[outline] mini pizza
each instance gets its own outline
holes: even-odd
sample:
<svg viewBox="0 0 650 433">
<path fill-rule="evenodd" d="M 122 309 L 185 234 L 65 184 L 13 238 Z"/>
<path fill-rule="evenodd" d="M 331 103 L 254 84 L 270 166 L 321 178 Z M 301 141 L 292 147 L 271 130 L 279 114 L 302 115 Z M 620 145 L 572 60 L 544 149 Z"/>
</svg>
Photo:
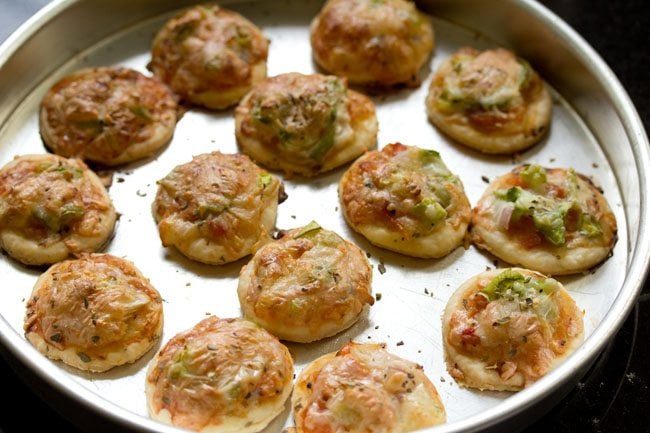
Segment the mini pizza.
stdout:
<svg viewBox="0 0 650 433">
<path fill-rule="evenodd" d="M 410 256 L 428 258 L 435 258 L 445 256 L 462 243 L 465 237 L 471 213 L 471 209 L 460 179 L 447 169 L 438 152 L 398 143 L 386 145 L 381 151 L 370 151 L 357 160 L 342 176 L 339 187 L 339 193 L 345 218 L 349 225 L 375 245 Z"/>
<path fill-rule="evenodd" d="M 81 70 L 65 77 L 58 82 L 46 93 L 40 106 L 39 123 L 41 136 L 47 147 L 57 154 L 67 157 L 76 157 L 111 166 L 126 163 L 152 155 L 169 142 L 173 134 L 177 119 L 177 103 L 174 95 L 164 84 L 155 79 L 147 77 L 134 70 L 118 67 L 101 67 Z"/>
<path fill-rule="evenodd" d="M 288 231 L 281 239 L 267 244 L 257 251 L 252 259 L 241 271 L 238 289 L 239 300 L 245 316 L 259 324 L 281 339 L 298 342 L 310 342 L 333 335 L 349 327 L 358 320 L 366 305 L 372 305 L 374 301 L 370 288 L 372 271 L 364 252 L 332 231 L 325 230 L 313 221 L 306 226 Z"/>
<path fill-rule="evenodd" d="M 551 99 L 543 81 L 527 62 L 506 49 L 494 49 L 481 52 L 465 46 L 444 62 L 433 77 L 426 101 L 427 112 L 431 122 L 443 132 L 458 142 L 482 152 L 496 154 L 508 154 L 522 150 L 540 141 L 549 128 L 552 105 Z"/>
<path fill-rule="evenodd" d="M 269 78 L 254 87 L 238 106 L 235 115 L 237 140 L 241 150 L 262 165 L 291 174 L 311 176 L 333 169 L 357 157 L 376 144 L 378 127 L 374 104 L 366 96 L 348 89 L 345 79 L 317 74 L 307 75 L 296 73 L 288 73 Z"/>
<path fill-rule="evenodd" d="M 252 85 L 266 77 L 266 64 L 269 42 L 262 34 L 259 28 L 239 14 L 223 9 L 218 6 L 206 4 L 187 9 L 166 23 L 156 36 L 153 42 L 151 62 L 148 67 L 157 77 L 167 84 L 183 99 L 198 105 L 213 109 L 224 109 L 237 103 L 250 89 Z"/>
<path fill-rule="evenodd" d="M 65 261 L 52 266 L 37 281 L 28 302 L 24 328 L 26 338 L 44 355 L 82 370 L 101 372 L 120 365 L 134 362 L 147 352 L 162 335 L 163 315 L 162 300 L 159 294 L 133 264 L 123 259 L 106 254 L 83 255 L 80 259 Z"/>
<path fill-rule="evenodd" d="M 275 225 L 281 181 L 258 167 L 245 155 L 215 152 L 195 156 L 191 162 L 176 167 L 164 178 L 158 182 L 159 187 L 152 209 L 164 247 L 175 246 L 183 255 L 200 262 L 219 265 L 237 260 L 251 253 L 271 239 L 270 235 Z"/>
<path fill-rule="evenodd" d="M 252 433 L 260 431 L 285 409 L 285 403 L 291 393 L 293 376 L 293 364 L 288 349 L 266 331 L 249 321 L 242 319 L 222 319 L 212 316 L 200 322 L 192 328 L 173 337 L 156 356 L 149 366 L 145 384 L 149 413 L 152 418 L 175 426 L 194 431 L 216 433 Z"/>
<path fill-rule="evenodd" d="M 488 251 L 504 261 L 551 275 L 571 274 L 588 270 L 608 257 L 616 241 L 617 226 L 615 218 L 606 200 L 596 186 L 586 177 L 576 173 L 573 169 L 552 168 L 546 169 L 538 165 L 523 165 L 493 181 L 473 210 L 471 234 L 472 241 L 479 247 Z"/>
<path fill-rule="evenodd" d="M 419 71 L 429 58 L 434 46 L 434 35 L 432 26 L 428 17 L 417 10 L 413 2 L 402 0 L 329 0 L 311 23 L 311 44 L 315 61 L 324 69 L 337 75 L 345 77 L 352 83 L 385 86 L 401 84 L 416 86 L 420 85 Z"/>
<path fill-rule="evenodd" d="M 434 386 L 424 373 L 422 366 L 390 354 L 382 344 L 361 344 L 350 342 L 337 352 L 324 355 L 307 365 L 297 380 L 292 398 L 297 433 L 343 432 L 358 433 L 380 432 L 391 433 L 404 433 L 444 423 L 446 419 L 445 409 Z"/>
<path fill-rule="evenodd" d="M 105 245 L 112 235 L 116 219 L 116 213 L 106 190 L 99 178 L 80 160 L 65 158 L 50 154 L 19 156 L 0 169 L 0 246 L 13 258 L 25 264 L 32 265 L 52 264 L 81 253 L 97 251 Z"/>
<path fill-rule="evenodd" d="M 583 315 L 571 297 L 559 282 L 536 272 L 519 268 L 486 271 L 471 278 L 458 288 L 447 303 L 443 318 L 443 340 L 448 371 L 460 385 L 484 390 L 515 391 L 525 388 L 541 378 L 567 357 L 581 344 L 583 337 Z"/>
</svg>

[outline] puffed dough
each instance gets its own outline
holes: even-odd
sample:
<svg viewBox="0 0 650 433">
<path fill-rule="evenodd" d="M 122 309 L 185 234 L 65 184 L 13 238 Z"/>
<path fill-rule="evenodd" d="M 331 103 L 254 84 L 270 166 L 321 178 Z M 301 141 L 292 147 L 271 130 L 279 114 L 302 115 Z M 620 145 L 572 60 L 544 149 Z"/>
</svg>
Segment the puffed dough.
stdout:
<svg viewBox="0 0 650 433">
<path fill-rule="evenodd" d="M 120 258 L 109 255 L 91 254 L 76 260 L 68 260 L 52 266 L 37 281 L 28 302 L 24 328 L 26 338 L 44 355 L 82 370 L 101 372 L 120 365 L 134 362 L 147 352 L 161 336 L 163 327 L 163 317 L 162 300 L 159 294 L 132 263 Z"/>
<path fill-rule="evenodd" d="M 307 226 L 290 230 L 280 239 L 265 245 L 256 252 L 252 260 L 242 268 L 239 280 L 238 293 L 241 306 L 245 316 L 259 324 L 281 339 L 298 342 L 310 342 L 333 335 L 349 327 L 358 320 L 365 307 L 374 303 L 370 288 L 372 271 L 364 252 L 335 233 L 324 229 L 313 222 Z"/>
<path fill-rule="evenodd" d="M 376 144 L 378 126 L 374 105 L 368 97 L 347 88 L 346 80 L 336 77 L 317 74 L 307 75 L 296 73 L 286 73 L 268 79 L 256 85 L 237 107 L 235 115 L 237 141 L 241 150 L 262 165 L 291 174 L 313 176 L 344 164 L 357 157 Z"/>
<path fill-rule="evenodd" d="M 39 118 L 40 133 L 47 147 L 57 154 L 67 157 L 75 157 L 112 166 L 126 163 L 152 155 L 171 140 L 177 120 L 177 99 L 167 87 L 156 79 L 145 76 L 135 70 L 119 67 L 100 67 L 80 70 L 65 77 L 55 84 L 46 94 L 41 104 Z"/>
<path fill-rule="evenodd" d="M 260 431 L 285 409 L 285 403 L 291 393 L 293 374 L 293 363 L 287 348 L 265 330 L 245 319 L 220 319 L 213 316 L 200 322 L 192 328 L 173 337 L 151 362 L 147 374 L 145 386 L 149 413 L 152 418 L 182 428 L 205 433 L 252 433 Z"/>
<path fill-rule="evenodd" d="M 460 385 L 484 390 L 517 391 L 530 385 L 545 375 L 567 357 L 583 342 L 583 315 L 571 297 L 559 282 L 533 271 L 519 268 L 489 270 L 473 277 L 461 285 L 454 293 L 448 302 L 443 315 L 443 339 L 447 369 Z M 502 278 L 501 288 L 486 292 L 494 278 Z M 508 281 L 522 280 L 518 289 L 507 288 Z M 529 281 L 538 281 L 538 285 L 531 285 Z"/>
<path fill-rule="evenodd" d="M 360 433 L 374 432 L 404 433 L 444 423 L 446 419 L 445 409 L 434 386 L 424 373 L 421 366 L 388 353 L 382 344 L 361 344 L 350 342 L 337 352 L 324 355 L 307 365 L 297 379 L 292 399 L 297 433 L 343 432 Z"/>
<path fill-rule="evenodd" d="M 105 245 L 112 235 L 116 219 L 116 214 L 107 192 L 101 181 L 81 160 L 65 158 L 50 154 L 18 156 L 0 170 L 0 246 L 12 257 L 28 265 L 52 264 L 81 253 L 97 251 Z"/>
<path fill-rule="evenodd" d="M 449 171 L 442 161 L 438 152 L 398 143 L 386 145 L 381 151 L 368 152 L 356 161 L 342 176 L 339 187 L 339 193 L 345 218 L 349 225 L 375 245 L 410 256 L 429 258 L 443 257 L 460 245 L 465 237 L 471 213 L 471 209 L 460 179 Z"/>
<path fill-rule="evenodd" d="M 417 86 L 420 82 L 419 72 L 431 55 L 434 45 L 434 35 L 432 26 L 428 17 L 417 10 L 413 3 L 405 0 L 329 0 L 311 23 L 311 44 L 315 61 L 326 70 L 340 76 L 346 77 L 351 83 L 387 86 L 402 84 Z"/>
<path fill-rule="evenodd" d="M 223 9 L 215 5 L 200 5 L 186 10 L 167 22 L 154 38 L 152 50 L 152 59 L 149 67 L 156 76 L 166 83 L 184 100 L 213 109 L 224 109 L 237 103 L 250 89 L 252 85 L 266 77 L 266 64 L 269 42 L 262 34 L 259 28 L 238 13 Z"/>
<path fill-rule="evenodd" d="M 482 152 L 494 154 L 508 154 L 522 150 L 540 141 L 550 126 L 552 101 L 543 81 L 527 62 L 506 49 L 480 51 L 467 47 L 459 50 L 442 64 L 432 79 L 426 101 L 427 112 L 431 122 L 443 132 L 460 143 Z"/>
<path fill-rule="evenodd" d="M 490 252 L 506 262 L 538 271 L 550 275 L 560 275 L 577 273 L 590 269 L 608 257 L 617 239 L 617 226 L 615 217 L 603 195 L 593 183 L 586 177 L 569 170 L 560 168 L 544 169 L 548 181 L 535 192 L 521 174 L 529 166 L 523 165 L 492 181 L 472 212 L 471 240 L 475 245 Z M 556 207 L 571 206 L 562 221 L 565 230 L 564 242 L 552 243 L 536 226 L 530 216 L 523 216 L 517 221 L 511 216 L 513 212 L 512 205 L 497 197 L 499 191 L 504 192 L 515 187 L 538 194 L 554 201 Z"/>
<path fill-rule="evenodd" d="M 176 167 L 163 179 L 158 182 L 159 188 L 152 209 L 164 247 L 173 246 L 186 256 L 200 262 L 219 265 L 237 260 L 253 252 L 268 241 L 275 224 L 281 182 L 257 166 L 245 155 L 215 152 L 195 156 L 191 162 Z"/>
</svg>

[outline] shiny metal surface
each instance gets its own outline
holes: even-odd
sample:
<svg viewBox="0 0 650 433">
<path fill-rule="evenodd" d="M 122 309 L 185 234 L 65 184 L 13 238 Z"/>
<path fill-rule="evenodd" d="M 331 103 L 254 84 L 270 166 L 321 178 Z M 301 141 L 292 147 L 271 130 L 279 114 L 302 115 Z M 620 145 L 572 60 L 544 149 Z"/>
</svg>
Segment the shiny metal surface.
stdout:
<svg viewBox="0 0 650 433">
<path fill-rule="evenodd" d="M 509 430 L 552 402 L 556 395 L 571 387 L 623 320 L 641 286 L 649 262 L 649 235 L 643 221 L 647 220 L 650 163 L 647 138 L 628 96 L 605 64 L 572 30 L 533 1 L 502 0 L 498 3 L 475 0 L 422 1 L 420 5 L 434 14 L 438 45 L 430 66 L 435 69 L 446 56 L 463 44 L 485 47 L 501 44 L 511 47 L 530 60 L 556 91 L 552 131 L 545 141 L 521 155 L 521 160 L 552 166 L 571 166 L 593 177 L 603 188 L 619 222 L 619 240 L 612 258 L 592 274 L 561 278 L 584 311 L 587 340 L 569 360 L 531 388 L 517 394 L 476 392 L 458 387 L 444 369 L 440 332 L 440 316 L 449 295 L 462 281 L 492 265 L 491 258 L 473 248 L 457 250 L 442 260 L 411 260 L 374 247 L 348 229 L 338 209 L 336 185 L 342 169 L 310 181 L 286 180 L 289 199 L 279 207 L 278 228 L 291 228 L 316 219 L 325 227 L 332 228 L 370 253 L 375 270 L 373 291 L 382 295 L 367 317 L 348 331 L 319 343 L 289 346 L 298 368 L 321 354 L 336 349 L 347 340 L 387 342 L 389 351 L 421 363 L 441 394 L 450 422 L 436 431 L 473 431 L 492 428 Z M 61 75 L 84 66 L 110 64 L 127 65 L 145 72 L 151 37 L 171 11 L 191 2 L 165 1 L 68 1 L 53 2 L 0 46 L 0 165 L 20 153 L 44 152 L 37 130 L 36 111 L 42 95 Z M 156 182 L 174 166 L 190 159 L 192 155 L 213 150 L 236 152 L 232 112 L 214 113 L 193 110 L 184 115 L 169 146 L 157 158 L 117 170 L 110 194 L 122 216 L 108 252 L 132 259 L 166 299 L 164 341 L 211 313 L 224 317 L 240 315 L 235 291 L 238 272 L 245 260 L 219 268 L 192 263 L 175 252 L 162 249 L 150 211 Z M 63 392 L 85 402 L 89 408 L 142 431 L 177 431 L 146 419 L 143 373 L 153 352 L 134 364 L 97 375 L 80 373 L 42 357 L 23 339 L 22 328 L 24 305 L 39 271 L 25 268 L 5 257 L 0 262 L 3 285 L 0 297 L 0 342 L 36 372 Z M 512 168 L 512 158 L 485 157 L 449 142 L 428 123 L 423 109 L 427 82 L 421 88 L 375 97 L 380 125 L 379 147 L 395 140 L 439 150 L 448 166 L 460 175 L 471 202 L 475 203 L 485 187 L 480 176 L 494 177 Z M 260 25 L 270 40 L 269 73 L 313 71 L 306 26 L 320 6 L 320 1 L 260 1 L 221 1 Z M 293 422 L 287 410 L 268 430 L 277 431 Z M 387 267 L 385 275 L 377 271 L 380 261 Z"/>
</svg>

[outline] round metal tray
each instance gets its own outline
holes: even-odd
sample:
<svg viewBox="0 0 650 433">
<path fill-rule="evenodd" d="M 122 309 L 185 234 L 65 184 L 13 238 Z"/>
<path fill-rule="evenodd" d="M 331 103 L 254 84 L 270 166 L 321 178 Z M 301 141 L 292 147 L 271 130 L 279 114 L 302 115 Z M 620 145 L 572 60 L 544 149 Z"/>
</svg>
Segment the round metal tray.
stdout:
<svg viewBox="0 0 650 433">
<path fill-rule="evenodd" d="M 298 369 L 319 355 L 337 349 L 348 340 L 386 342 L 390 351 L 422 364 L 441 394 L 450 420 L 435 431 L 509 430 L 531 420 L 574 385 L 622 323 L 642 285 L 650 261 L 649 235 L 645 224 L 648 213 L 648 141 L 637 114 L 619 82 L 594 51 L 563 22 L 534 1 L 437 0 L 418 3 L 433 15 L 438 44 L 430 65 L 432 70 L 459 46 L 470 45 L 482 48 L 500 45 L 511 48 L 530 61 L 552 87 L 554 110 L 552 130 L 546 140 L 515 158 L 483 156 L 452 143 L 427 122 L 423 106 L 428 80 L 419 88 L 373 96 L 380 123 L 379 148 L 393 140 L 439 150 L 450 169 L 459 175 L 473 204 L 486 187 L 481 177 L 492 178 L 511 169 L 519 160 L 551 166 L 571 166 L 592 177 L 604 190 L 619 222 L 619 241 L 610 260 L 589 274 L 560 278 L 585 312 L 586 341 L 564 364 L 528 389 L 518 393 L 479 392 L 459 387 L 445 372 L 440 331 L 440 315 L 450 294 L 462 281 L 492 265 L 492 258 L 473 248 L 457 250 L 442 260 L 413 260 L 374 247 L 352 232 L 345 224 L 338 208 L 336 185 L 344 168 L 311 180 L 287 179 L 288 200 L 279 207 L 278 228 L 292 228 L 315 219 L 369 251 L 374 268 L 373 292 L 383 294 L 367 316 L 349 330 L 324 341 L 306 345 L 289 344 Z M 125 1 L 60 0 L 48 5 L 0 46 L 0 165 L 19 154 L 45 152 L 38 134 L 36 114 L 42 94 L 62 75 L 84 66 L 122 64 L 145 72 L 152 35 L 173 12 L 191 2 L 167 0 Z M 225 317 L 241 315 L 235 291 L 238 273 L 245 260 L 221 267 L 208 267 L 187 260 L 174 251 L 162 249 L 149 208 L 159 180 L 175 165 L 188 161 L 192 155 L 213 150 L 236 152 L 232 111 L 217 113 L 192 109 L 181 119 L 171 144 L 155 158 L 115 170 L 110 194 L 121 217 L 114 239 L 106 251 L 133 260 L 166 299 L 164 341 L 202 319 L 208 313 Z M 0 344 L 31 371 L 65 395 L 125 427 L 143 431 L 179 431 L 147 419 L 144 392 L 144 372 L 154 350 L 134 364 L 99 374 L 83 373 L 45 359 L 26 342 L 22 334 L 24 304 L 40 271 L 24 267 L 5 257 L 0 261 L 3 289 L 0 293 Z M 221 1 L 258 24 L 272 41 L 269 58 L 269 73 L 314 71 L 308 39 L 308 23 L 322 3 L 314 0 L 252 1 Z M 288 409 L 266 430 L 276 432 L 293 423 Z M 378 272 L 382 262 L 387 272 Z"/>
</svg>

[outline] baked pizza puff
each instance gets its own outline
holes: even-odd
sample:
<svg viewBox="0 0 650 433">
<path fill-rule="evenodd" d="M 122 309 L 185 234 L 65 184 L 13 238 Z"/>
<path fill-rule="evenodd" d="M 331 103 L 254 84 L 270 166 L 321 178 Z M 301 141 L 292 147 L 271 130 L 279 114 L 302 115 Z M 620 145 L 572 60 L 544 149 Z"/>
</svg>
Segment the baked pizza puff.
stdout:
<svg viewBox="0 0 650 433">
<path fill-rule="evenodd" d="M 448 302 L 443 315 L 443 340 L 448 371 L 460 385 L 485 390 L 514 391 L 523 389 L 541 378 L 568 356 L 580 345 L 583 339 L 583 315 L 571 297 L 559 282 L 536 272 L 519 268 L 489 270 L 473 277 L 461 285 L 454 293 Z"/>
<path fill-rule="evenodd" d="M 176 167 L 164 178 L 158 182 L 159 187 L 152 209 L 164 247 L 173 246 L 190 259 L 209 264 L 219 265 L 237 260 L 253 252 L 271 239 L 270 235 L 275 225 L 281 180 L 259 168 L 246 155 L 214 152 L 195 156 L 191 162 Z"/>
<path fill-rule="evenodd" d="M 194 431 L 216 433 L 252 433 L 260 431 L 285 409 L 285 403 L 292 391 L 293 365 L 288 349 L 266 331 L 246 319 L 222 319 L 212 316 L 200 322 L 192 328 L 173 337 L 157 355 L 149 366 L 145 384 L 149 413 L 152 418 L 175 426 Z"/>
<path fill-rule="evenodd" d="M 370 290 L 372 271 L 364 252 L 332 231 L 325 230 L 313 221 L 306 226 L 287 231 L 281 239 L 265 245 L 256 252 L 253 258 L 241 271 L 238 289 L 239 300 L 245 316 L 259 324 L 273 334 L 284 340 L 299 342 L 310 342 L 331 336 L 349 327 L 358 320 L 366 305 L 371 305 L 375 302 Z"/>
<path fill-rule="evenodd" d="M 473 210 L 471 234 L 472 241 L 479 247 L 488 251 L 504 261 L 551 275 L 571 274 L 588 270 L 608 257 L 616 241 L 617 226 L 615 218 L 606 200 L 596 186 L 586 177 L 576 173 L 573 169 L 545 168 L 538 165 L 522 165 L 505 175 L 493 180 Z"/>
<path fill-rule="evenodd" d="M 349 225 L 375 245 L 410 256 L 428 258 L 436 258 L 445 256 L 462 243 L 465 237 L 471 213 L 471 209 L 460 179 L 449 171 L 442 161 L 438 152 L 398 143 L 386 145 L 381 151 L 370 151 L 357 160 L 342 176 L 339 187 L 339 193 L 345 218 Z"/>
<path fill-rule="evenodd" d="M 0 246 L 13 258 L 25 264 L 32 265 L 52 264 L 85 252 L 95 252 L 104 246 L 112 235 L 116 219 L 116 213 L 106 190 L 99 178 L 80 160 L 65 158 L 50 154 L 18 156 L 0 169 Z"/>
<path fill-rule="evenodd" d="M 272 169 L 281 170 L 289 174 L 313 176 L 339 166 L 357 157 L 376 144 L 378 125 L 374 105 L 368 97 L 348 89 L 345 79 L 318 74 L 306 75 L 296 73 L 288 73 L 269 78 L 259 84 L 244 98 L 235 111 L 236 136 L 240 149 L 256 161 Z"/>
<path fill-rule="evenodd" d="M 527 62 L 510 51 L 500 48 L 481 52 L 472 48 L 465 47 L 460 49 L 442 64 L 432 80 L 426 102 L 428 116 L 432 123 L 443 132 L 460 143 L 482 152 L 494 154 L 508 154 L 522 150 L 540 141 L 549 128 L 552 105 L 551 99 L 543 81 Z"/>
<path fill-rule="evenodd" d="M 387 86 L 402 84 L 417 86 L 421 83 L 418 74 L 431 55 L 434 45 L 434 35 L 432 26 L 428 17 L 420 12 L 412 2 L 403 0 L 329 0 L 311 23 L 311 44 L 315 61 L 326 70 L 340 76 L 346 77 L 351 83 Z"/>
<path fill-rule="evenodd" d="M 297 380 L 292 398 L 297 433 L 345 432 L 354 433 L 383 432 L 388 433 L 404 433 L 440 424 L 446 421 L 445 409 L 434 386 L 424 373 L 421 366 L 386 352 L 384 344 L 361 344 L 350 342 L 337 352 L 324 355 L 306 366 Z"/>
<path fill-rule="evenodd" d="M 42 101 L 40 109 L 39 122 L 41 136 L 47 147 L 57 154 L 67 157 L 76 157 L 111 166 L 126 163 L 152 155 L 171 140 L 177 120 L 177 103 L 175 97 L 166 85 L 153 78 L 149 78 L 134 70 L 118 67 L 100 67 L 81 70 L 66 76 L 49 89 Z"/>
<path fill-rule="evenodd" d="M 162 334 L 163 324 L 163 309 L 160 295 L 132 263 L 120 258 L 106 254 L 83 255 L 80 259 L 65 261 L 52 266 L 37 281 L 27 304 L 27 312 L 24 326 L 26 338 L 44 355 L 82 370 L 101 372 L 123 364 L 134 362 L 147 352 Z"/>
<path fill-rule="evenodd" d="M 157 77 L 167 84 L 182 98 L 196 104 L 212 109 L 224 109 L 237 103 L 250 89 L 252 85 L 266 77 L 266 62 L 268 54 L 268 41 L 262 34 L 259 28 L 239 14 L 213 5 L 200 5 L 186 10 L 167 22 L 154 39 L 152 49 L 152 60 L 148 67 Z"/>
</svg>

